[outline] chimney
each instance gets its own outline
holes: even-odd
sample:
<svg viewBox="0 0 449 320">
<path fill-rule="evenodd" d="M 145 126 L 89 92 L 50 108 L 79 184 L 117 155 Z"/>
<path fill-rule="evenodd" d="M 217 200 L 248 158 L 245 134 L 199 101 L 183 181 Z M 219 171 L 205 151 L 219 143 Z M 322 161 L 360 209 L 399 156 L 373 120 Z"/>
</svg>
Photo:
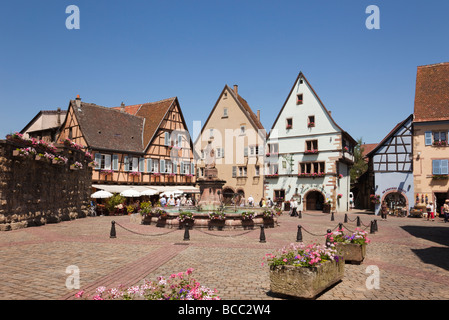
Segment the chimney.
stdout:
<svg viewBox="0 0 449 320">
<path fill-rule="evenodd" d="M 257 110 L 257 118 L 260 123 L 260 110 Z"/>
<path fill-rule="evenodd" d="M 329 116 L 332 116 L 332 113 L 329 109 L 328 112 Z"/>
<path fill-rule="evenodd" d="M 81 100 L 80 95 L 77 95 L 76 98 L 75 103 L 76 101 L 77 108 L 80 109 L 81 105 Z"/>
<path fill-rule="evenodd" d="M 121 112 L 125 112 L 125 106 L 124 102 L 121 102 L 120 110 Z"/>
<path fill-rule="evenodd" d="M 238 85 L 234 85 L 234 91 L 237 96 L 238 94 Z"/>
</svg>

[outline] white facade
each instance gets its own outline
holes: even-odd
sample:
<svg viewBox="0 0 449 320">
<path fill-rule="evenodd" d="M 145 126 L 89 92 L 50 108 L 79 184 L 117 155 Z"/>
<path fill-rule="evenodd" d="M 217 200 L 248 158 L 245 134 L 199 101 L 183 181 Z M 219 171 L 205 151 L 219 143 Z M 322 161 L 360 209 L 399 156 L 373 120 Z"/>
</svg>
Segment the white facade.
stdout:
<svg viewBox="0 0 449 320">
<path fill-rule="evenodd" d="M 290 200 L 294 197 L 298 200 L 299 206 L 298 210 L 323 210 L 323 203 L 330 203 L 330 210 L 340 212 L 349 210 L 349 198 L 350 180 L 349 169 L 353 162 L 352 150 L 355 144 L 354 139 L 341 129 L 334 121 L 305 77 L 300 73 L 281 110 L 270 132 L 267 142 L 265 177 L 265 196 L 274 199 L 281 197 L 285 200 Z"/>
</svg>

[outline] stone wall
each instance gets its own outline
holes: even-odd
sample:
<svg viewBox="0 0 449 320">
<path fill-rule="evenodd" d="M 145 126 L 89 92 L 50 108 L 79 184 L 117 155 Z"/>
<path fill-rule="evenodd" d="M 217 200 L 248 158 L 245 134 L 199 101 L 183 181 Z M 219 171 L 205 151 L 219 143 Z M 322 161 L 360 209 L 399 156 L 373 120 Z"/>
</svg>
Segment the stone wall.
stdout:
<svg viewBox="0 0 449 320">
<path fill-rule="evenodd" d="M 38 146 L 33 146 L 37 154 L 23 156 L 17 155 L 19 149 L 28 147 L 25 142 L 9 140 L 0 140 L 0 231 L 10 230 L 52 223 L 79 218 L 86 217 L 90 200 L 91 188 L 92 170 L 89 165 L 90 161 L 83 151 L 74 149 L 63 145 L 58 145 L 54 153 L 50 153 Z M 54 155 L 67 157 L 67 163 L 55 161 L 51 159 Z M 76 161 L 82 164 L 82 168 L 73 166 Z M 51 158 L 41 156 L 46 152 Z"/>
</svg>

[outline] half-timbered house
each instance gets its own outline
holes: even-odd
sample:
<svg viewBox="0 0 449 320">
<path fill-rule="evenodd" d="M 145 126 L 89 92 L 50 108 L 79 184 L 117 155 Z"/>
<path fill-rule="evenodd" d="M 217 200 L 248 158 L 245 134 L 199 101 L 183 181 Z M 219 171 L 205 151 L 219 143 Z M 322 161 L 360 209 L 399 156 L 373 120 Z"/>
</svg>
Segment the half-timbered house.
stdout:
<svg viewBox="0 0 449 320">
<path fill-rule="evenodd" d="M 70 101 L 66 118 L 60 129 L 59 140 L 69 139 L 75 143 L 86 147 L 92 154 L 96 162 L 92 177 L 93 185 L 98 188 L 114 192 L 121 190 L 120 186 L 148 186 L 163 191 L 165 187 L 170 186 L 190 192 L 194 192 L 195 176 L 195 169 L 192 143 L 177 97 L 154 102 L 131 106 L 122 106 L 114 108 L 103 107 L 95 104 L 82 102 L 78 97 Z"/>
<path fill-rule="evenodd" d="M 370 152 L 366 155 L 369 159 L 369 169 L 372 173 L 373 181 L 372 185 L 374 189 L 369 200 L 375 203 L 375 213 L 379 215 L 382 201 L 386 201 L 388 208 L 392 214 L 397 214 L 408 213 L 410 209 L 414 204 L 413 197 L 414 193 L 413 174 L 413 163 L 412 159 L 413 149 L 413 131 L 412 127 L 413 121 L 413 115 L 410 115 L 404 120 L 397 124 L 389 134 Z"/>
</svg>

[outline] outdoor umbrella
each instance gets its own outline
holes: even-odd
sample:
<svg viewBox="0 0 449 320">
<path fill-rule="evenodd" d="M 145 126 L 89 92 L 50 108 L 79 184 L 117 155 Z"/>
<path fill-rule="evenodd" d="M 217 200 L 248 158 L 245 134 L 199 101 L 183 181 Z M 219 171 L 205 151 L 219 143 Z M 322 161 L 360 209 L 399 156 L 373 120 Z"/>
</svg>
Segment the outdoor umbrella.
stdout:
<svg viewBox="0 0 449 320">
<path fill-rule="evenodd" d="M 158 193 L 158 191 L 151 189 L 147 189 L 141 192 L 140 193 L 141 196 L 149 196 L 154 195 Z"/>
<path fill-rule="evenodd" d="M 109 192 L 104 190 L 99 190 L 101 191 L 97 191 L 91 195 L 91 198 L 109 198 L 113 196 L 113 194 Z"/>
<path fill-rule="evenodd" d="M 123 191 L 119 194 L 122 196 L 127 197 L 139 197 L 141 196 L 140 192 L 137 191 L 133 189 L 128 189 Z"/>
<path fill-rule="evenodd" d="M 177 196 L 183 194 L 184 192 L 180 190 L 169 190 L 171 191 L 166 191 L 161 194 L 160 197 L 165 196 L 169 197 L 170 195 L 175 196 Z"/>
</svg>

